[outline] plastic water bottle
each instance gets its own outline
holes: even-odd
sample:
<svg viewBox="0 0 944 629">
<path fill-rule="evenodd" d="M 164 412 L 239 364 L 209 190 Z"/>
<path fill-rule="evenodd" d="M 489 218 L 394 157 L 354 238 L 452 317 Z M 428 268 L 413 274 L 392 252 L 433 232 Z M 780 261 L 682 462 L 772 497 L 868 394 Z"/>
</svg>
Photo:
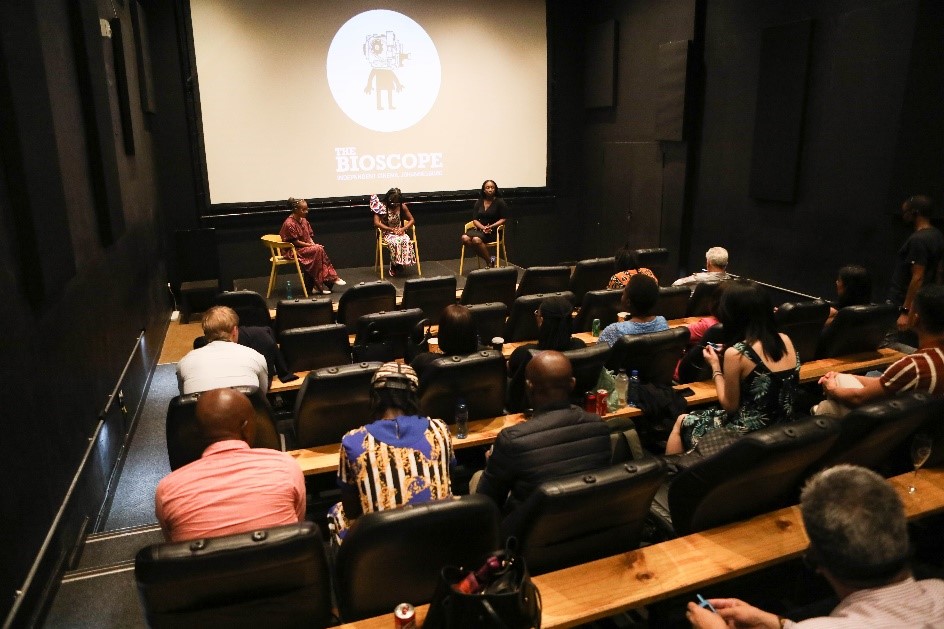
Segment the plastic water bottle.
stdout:
<svg viewBox="0 0 944 629">
<path fill-rule="evenodd" d="M 286 298 L 290 300 L 293 299 L 292 286 L 291 281 L 287 279 L 286 284 Z"/>
<path fill-rule="evenodd" d="M 468 436 L 468 426 L 469 412 L 466 402 L 463 398 L 459 398 L 457 401 L 455 413 L 455 423 L 457 427 L 456 438 L 463 439 Z"/>
<path fill-rule="evenodd" d="M 625 406 L 627 402 L 627 392 L 629 385 L 629 378 L 624 369 L 620 369 L 618 374 L 615 379 L 615 389 L 617 394 L 618 406 L 621 408 Z"/>
<path fill-rule="evenodd" d="M 627 402 L 628 405 L 634 407 L 639 407 L 640 395 L 639 390 L 640 386 L 640 382 L 638 374 L 638 370 L 632 370 L 629 380 L 629 384 Z"/>
</svg>

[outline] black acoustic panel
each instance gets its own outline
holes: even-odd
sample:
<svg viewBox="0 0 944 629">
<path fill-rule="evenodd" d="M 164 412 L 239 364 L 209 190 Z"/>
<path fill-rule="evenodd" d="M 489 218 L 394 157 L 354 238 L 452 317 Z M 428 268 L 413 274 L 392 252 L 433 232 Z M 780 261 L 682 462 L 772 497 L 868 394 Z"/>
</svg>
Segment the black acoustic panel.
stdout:
<svg viewBox="0 0 944 629">
<path fill-rule="evenodd" d="M 658 246 L 662 221 L 662 153 L 659 142 L 607 142 L 603 146 L 602 180 L 599 189 L 599 214 L 600 236 L 594 247 L 600 251 L 613 251 L 628 243 L 634 248 L 645 248 Z"/>
<path fill-rule="evenodd" d="M 219 279 L 219 261 L 217 246 L 216 232 L 214 228 L 198 228 L 200 229 L 180 230 L 175 231 L 175 248 L 177 267 L 177 276 L 180 282 Z M 262 248 L 260 244 L 260 253 Z"/>
<path fill-rule="evenodd" d="M 614 20 L 609 20 L 602 23 L 588 26 L 585 39 L 584 92 L 584 108 L 614 107 L 615 99 L 617 65 L 618 23 Z"/>
<path fill-rule="evenodd" d="M 682 40 L 660 44 L 658 54 L 658 88 L 656 96 L 656 138 L 665 141 L 684 141 L 685 108 L 688 79 L 688 67 L 691 42 L 687 40 Z"/>
<path fill-rule="evenodd" d="M 750 180 L 750 195 L 754 198 L 792 203 L 795 198 L 803 118 L 806 97 L 812 24 L 811 19 L 799 22 L 765 28 L 762 35 Z"/>
</svg>

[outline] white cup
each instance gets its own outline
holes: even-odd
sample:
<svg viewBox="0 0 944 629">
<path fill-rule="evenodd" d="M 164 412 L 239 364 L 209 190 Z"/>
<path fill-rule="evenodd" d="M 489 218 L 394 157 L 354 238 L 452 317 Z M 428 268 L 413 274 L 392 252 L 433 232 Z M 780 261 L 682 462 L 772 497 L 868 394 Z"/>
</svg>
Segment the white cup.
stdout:
<svg viewBox="0 0 944 629">
<path fill-rule="evenodd" d="M 626 311 L 622 311 L 617 313 L 617 318 L 619 322 L 623 322 L 630 318 L 631 315 L 632 314 Z"/>
<path fill-rule="evenodd" d="M 441 353 L 439 346 L 438 337 L 431 337 L 428 341 L 428 347 L 430 352 L 437 353 Z"/>
</svg>

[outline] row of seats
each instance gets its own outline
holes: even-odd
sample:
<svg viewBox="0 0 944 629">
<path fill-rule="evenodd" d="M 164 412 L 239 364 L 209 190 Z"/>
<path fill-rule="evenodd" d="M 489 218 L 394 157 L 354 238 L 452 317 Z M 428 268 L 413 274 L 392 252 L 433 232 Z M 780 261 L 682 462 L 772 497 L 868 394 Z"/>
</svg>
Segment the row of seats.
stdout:
<svg viewBox="0 0 944 629">
<path fill-rule="evenodd" d="M 364 515 L 355 523 L 337 554 L 334 569 L 334 592 L 342 620 L 349 621 L 389 613 L 398 602 L 427 603 L 432 597 L 442 565 L 476 566 L 509 535 L 515 535 L 532 574 L 540 574 L 637 549 L 646 520 L 656 523 L 666 537 L 689 534 L 761 514 L 796 502 L 800 485 L 817 470 L 840 463 L 863 465 L 891 475 L 899 471 L 884 466 L 915 430 L 935 430 L 940 439 L 944 400 L 913 394 L 863 407 L 842 418 L 814 417 L 769 427 L 745 436 L 717 455 L 683 464 L 672 462 L 679 471 L 667 480 L 668 467 L 653 456 L 619 463 L 600 470 L 543 482 L 513 516 L 501 521 L 495 504 L 483 496 L 470 496 Z M 324 626 L 330 619 L 330 585 L 320 535 L 311 523 L 201 541 L 155 545 L 141 550 L 136 560 L 136 579 L 151 626 L 213 624 L 221 619 L 246 620 L 241 614 L 262 612 L 269 622 L 294 627 L 293 613 L 302 614 L 309 626 Z"/>
</svg>

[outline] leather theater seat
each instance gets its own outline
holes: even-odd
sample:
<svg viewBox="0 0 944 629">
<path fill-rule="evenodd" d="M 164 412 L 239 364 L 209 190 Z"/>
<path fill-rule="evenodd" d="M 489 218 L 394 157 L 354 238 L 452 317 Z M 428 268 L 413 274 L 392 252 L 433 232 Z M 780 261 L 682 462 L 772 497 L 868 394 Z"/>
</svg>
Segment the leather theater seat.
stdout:
<svg viewBox="0 0 944 629">
<path fill-rule="evenodd" d="M 294 372 L 306 371 L 352 363 L 352 354 L 347 329 L 342 323 L 293 328 L 285 331 L 281 335 L 281 350 L 289 371 Z"/>
<path fill-rule="evenodd" d="M 441 312 L 447 306 L 456 303 L 457 280 L 455 276 L 437 276 L 426 278 L 409 278 L 404 283 L 403 294 L 401 302 L 401 309 L 420 308 L 426 317 L 434 324 L 438 324 Z"/>
<path fill-rule="evenodd" d="M 499 268 L 479 269 L 469 272 L 461 296 L 460 303 L 466 305 L 493 302 L 500 302 L 510 309 L 515 298 L 517 275 L 516 267 L 507 266 Z"/>
<path fill-rule="evenodd" d="M 582 301 L 585 293 L 592 290 L 601 290 L 606 288 L 610 278 L 615 273 L 615 257 L 610 257 L 587 259 L 578 261 L 571 276 L 568 289 L 575 295 L 575 305 L 579 305 Z"/>
<path fill-rule="evenodd" d="M 651 510 L 657 525 L 670 536 L 686 535 L 750 517 L 796 503 L 800 487 L 810 466 L 822 457 L 836 441 L 840 432 L 839 420 L 827 417 L 816 417 L 774 425 L 745 435 L 718 453 L 690 463 L 657 492 Z"/>
<path fill-rule="evenodd" d="M 280 337 L 282 333 L 289 329 L 331 324 L 335 322 L 332 301 L 330 297 L 306 298 L 305 299 L 279 300 L 276 307 L 276 328 Z"/>
<path fill-rule="evenodd" d="M 653 457 L 646 458 L 594 471 L 571 475 L 542 483 L 536 487 L 526 501 L 505 518 L 501 526 L 502 539 L 512 534 L 518 539 L 521 552 L 531 573 L 539 574 L 587 562 L 638 548 L 653 496 L 664 481 L 667 471 L 663 462 Z"/>
<path fill-rule="evenodd" d="M 816 349 L 816 358 L 827 358 L 877 350 L 884 341 L 886 333 L 893 328 L 898 315 L 897 306 L 890 304 L 848 306 L 840 309 L 830 325 L 825 327 Z"/>
<path fill-rule="evenodd" d="M 296 399 L 294 410 L 295 430 L 299 448 L 339 443 L 344 434 L 350 430 L 364 425 L 373 419 L 370 414 L 370 381 L 382 362 L 363 362 L 355 364 L 331 367 L 310 372 L 306 377 Z"/>
<path fill-rule="evenodd" d="M 371 314 L 361 316 L 356 322 L 356 333 L 353 351 L 355 361 L 377 361 L 386 362 L 406 357 L 408 340 L 418 322 L 424 319 L 424 313 L 419 307 Z"/>
<path fill-rule="evenodd" d="M 490 553 L 500 548 L 498 508 L 491 499 L 480 495 L 467 495 L 459 497 L 365 514 L 354 522 L 337 552 L 335 564 L 335 590 L 338 607 L 343 621 L 349 622 L 382 614 L 390 615 L 396 604 L 408 601 L 415 606 L 430 602 L 435 591 L 441 569 L 446 565 L 478 567 Z"/>
<path fill-rule="evenodd" d="M 506 368 L 504 356 L 496 350 L 485 350 L 465 356 L 453 356 L 436 359 L 425 368 L 420 378 L 419 397 L 421 411 L 430 417 L 438 418 L 449 424 L 454 423 L 455 407 L 459 398 L 463 398 L 468 406 L 469 418 L 473 420 L 503 415 L 506 389 Z"/>
<path fill-rule="evenodd" d="M 361 282 L 354 286 L 349 287 L 341 296 L 338 301 L 337 322 L 346 325 L 349 334 L 356 333 L 356 321 L 363 315 L 386 311 L 392 311 L 396 309 L 396 287 L 388 281 Z"/>
<path fill-rule="evenodd" d="M 669 320 L 685 318 L 691 293 L 690 287 L 686 286 L 672 286 L 668 287 L 660 287 L 657 301 L 650 314 L 660 315 Z"/>
<path fill-rule="evenodd" d="M 525 269 L 518 286 L 515 297 L 519 297 L 541 293 L 550 293 L 568 291 L 570 276 L 570 269 L 566 266 L 534 266 Z"/>
<path fill-rule="evenodd" d="M 625 335 L 619 338 L 612 348 L 606 367 L 612 370 L 625 369 L 628 375 L 633 370 L 638 370 L 640 382 L 664 385 L 671 384 L 676 366 L 685 351 L 690 335 L 687 327 L 681 326 L 662 331 L 635 335 Z"/>
<path fill-rule="evenodd" d="M 552 297 L 562 297 L 573 303 L 573 294 L 569 292 L 556 292 L 554 293 L 542 293 L 520 296 L 515 299 L 502 336 L 506 342 L 515 342 L 535 340 L 539 337 L 539 331 L 534 313 L 540 306 L 543 301 Z"/>
<path fill-rule="evenodd" d="M 802 362 L 814 360 L 816 353 L 817 345 L 822 334 L 824 325 L 829 313 L 829 304 L 821 299 L 801 302 L 788 302 L 780 305 L 775 314 L 775 318 L 779 332 L 786 334 L 791 340 Z"/>
<path fill-rule="evenodd" d="M 239 326 L 266 326 L 271 328 L 273 324 L 267 303 L 260 294 L 249 290 L 239 290 L 237 291 L 226 291 L 218 294 L 215 299 L 215 305 L 231 307 L 239 316 Z"/>
<path fill-rule="evenodd" d="M 610 289 L 587 291 L 582 298 L 581 305 L 574 321 L 574 332 L 588 332 L 592 330 L 592 320 L 600 319 L 601 330 L 608 325 L 617 322 L 617 315 L 621 310 L 621 300 L 623 291 L 618 289 L 611 290 Z"/>
<path fill-rule="evenodd" d="M 327 627 L 331 621 L 330 577 L 319 527 L 309 521 L 295 524 L 202 540 L 156 544 L 140 549 L 135 559 L 135 577 L 140 600 L 149 626 L 157 628 L 200 627 Z"/>
</svg>

